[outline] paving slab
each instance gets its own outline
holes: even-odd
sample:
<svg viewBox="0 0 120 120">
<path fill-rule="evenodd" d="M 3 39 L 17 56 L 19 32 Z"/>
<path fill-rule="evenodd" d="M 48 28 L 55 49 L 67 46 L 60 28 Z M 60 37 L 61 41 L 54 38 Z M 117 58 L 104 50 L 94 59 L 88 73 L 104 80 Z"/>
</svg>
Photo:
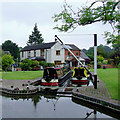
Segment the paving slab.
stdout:
<svg viewBox="0 0 120 120">
<path fill-rule="evenodd" d="M 98 81 L 97 84 L 98 85 L 96 90 L 95 88 L 94 90 L 94 86 L 87 86 L 76 88 L 78 89 L 78 93 L 82 94 L 83 95 L 87 95 L 92 97 L 101 99 L 106 100 L 110 102 L 112 102 L 116 104 L 120 104 L 120 101 L 112 99 L 111 98 L 107 88 L 106 87 L 105 83 L 103 81 L 102 82 L 98 76 L 97 81 Z"/>
</svg>

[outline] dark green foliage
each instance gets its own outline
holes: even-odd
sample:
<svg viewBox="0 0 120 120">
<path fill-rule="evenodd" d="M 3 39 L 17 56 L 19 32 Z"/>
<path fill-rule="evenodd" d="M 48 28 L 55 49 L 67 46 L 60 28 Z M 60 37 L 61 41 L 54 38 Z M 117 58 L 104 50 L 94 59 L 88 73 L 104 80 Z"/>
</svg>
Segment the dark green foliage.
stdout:
<svg viewBox="0 0 120 120">
<path fill-rule="evenodd" d="M 14 62 L 13 57 L 10 55 L 5 54 L 5 55 L 2 56 L 2 69 L 6 71 L 9 70 L 10 70 L 11 63 L 12 65 Z"/>
<path fill-rule="evenodd" d="M 99 56 L 103 56 L 103 57 L 108 59 L 113 55 L 114 51 L 114 50 L 107 46 L 99 45 L 97 48 L 97 55 Z M 91 47 L 87 50 L 84 49 L 84 50 L 87 55 L 91 60 L 92 62 L 94 59 L 94 47 Z"/>
<path fill-rule="evenodd" d="M 20 54 L 19 56 L 19 49 L 18 44 L 17 46 L 15 42 L 14 44 L 11 40 L 9 40 L 5 41 L 2 45 L 2 50 L 5 51 L 9 51 L 14 58 L 14 59 L 19 58 Z"/>
<path fill-rule="evenodd" d="M 94 2 L 92 2 L 90 6 L 83 6 L 76 11 L 69 5 L 65 2 L 65 5 L 64 3 L 63 8 L 64 8 L 61 13 L 57 14 L 56 14 L 53 16 L 54 22 L 62 22 L 62 25 L 58 25 L 53 29 L 58 29 L 60 31 L 64 31 L 66 32 L 70 30 L 74 30 L 77 26 L 82 26 L 95 23 L 98 22 L 102 22 L 104 24 L 109 23 L 111 26 L 113 30 L 113 33 L 107 32 L 105 32 L 105 39 L 106 39 L 108 44 L 111 43 L 114 45 L 114 44 L 118 43 L 119 39 L 118 33 L 117 35 L 116 32 L 120 31 L 120 25 L 118 24 L 120 21 L 120 15 L 117 8 L 120 1 L 116 2 L 102 1 L 97 1 L 97 0 Z"/>
<path fill-rule="evenodd" d="M 97 66 L 98 69 L 101 68 L 101 63 L 98 63 Z"/>
<path fill-rule="evenodd" d="M 32 35 L 29 35 L 29 39 L 27 43 L 27 45 L 41 44 L 44 40 L 42 37 L 42 35 L 38 29 L 37 26 L 37 24 L 35 24 L 35 27 L 33 29 Z"/>
<path fill-rule="evenodd" d="M 120 64 L 119 62 L 118 67 L 120 70 Z"/>
<path fill-rule="evenodd" d="M 56 65 L 53 63 L 47 63 L 44 61 L 40 61 L 40 63 L 39 64 L 45 68 L 46 67 L 54 67 Z"/>
<path fill-rule="evenodd" d="M 44 68 L 48 66 L 48 64 L 44 61 L 40 61 L 40 63 L 39 64 L 44 67 Z"/>
<path fill-rule="evenodd" d="M 49 68 L 50 67 L 54 67 L 56 65 L 53 63 L 48 63 Z"/>
<path fill-rule="evenodd" d="M 38 67 L 39 63 L 36 59 L 35 61 L 32 61 L 32 63 L 31 67 L 35 69 L 33 70 L 37 70 L 37 65 Z"/>
<path fill-rule="evenodd" d="M 22 69 L 22 70 L 27 71 L 27 70 L 31 70 L 32 69 L 31 65 L 32 67 L 32 60 L 26 59 L 24 59 L 20 65 Z"/>
</svg>

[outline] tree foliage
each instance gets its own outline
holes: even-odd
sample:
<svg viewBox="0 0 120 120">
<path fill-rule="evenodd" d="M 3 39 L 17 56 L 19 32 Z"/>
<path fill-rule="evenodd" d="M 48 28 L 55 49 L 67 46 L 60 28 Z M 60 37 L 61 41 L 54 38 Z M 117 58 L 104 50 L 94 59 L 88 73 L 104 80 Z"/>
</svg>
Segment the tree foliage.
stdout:
<svg viewBox="0 0 120 120">
<path fill-rule="evenodd" d="M 34 29 L 33 27 L 32 35 L 29 35 L 29 39 L 27 43 L 27 45 L 41 44 L 44 40 L 42 37 L 42 35 L 38 29 L 37 26 L 37 25 L 36 23 Z"/>
<path fill-rule="evenodd" d="M 2 57 L 2 69 L 6 71 L 9 69 L 10 69 L 10 65 L 14 63 L 13 57 L 10 55 L 4 54 Z"/>
<path fill-rule="evenodd" d="M 32 69 L 31 65 L 32 67 L 32 60 L 26 59 L 24 59 L 20 65 L 22 69 L 22 70 L 27 71 L 27 70 L 31 70 Z"/>
<path fill-rule="evenodd" d="M 53 15 L 54 22 L 62 22 L 62 25 L 55 25 L 57 26 L 53 28 L 55 29 L 59 29 L 57 30 L 62 31 L 68 32 L 67 31 L 72 29 L 73 30 L 78 26 L 82 26 L 98 22 L 102 22 L 104 24 L 109 23 L 113 29 L 113 33 L 107 32 L 105 32 L 105 37 L 107 41 L 108 44 L 111 43 L 114 45 L 114 44 L 118 43 L 119 39 L 118 31 L 119 33 L 120 31 L 120 25 L 118 24 L 120 21 L 120 15 L 118 11 L 118 7 L 117 7 L 120 2 L 120 1 L 116 2 L 109 2 L 105 0 L 102 0 L 98 1 L 92 2 L 90 6 L 83 6 L 76 11 L 72 9 L 72 6 L 68 5 L 65 1 L 65 4 L 63 6 L 63 11 L 61 13 Z M 99 6 L 98 4 L 99 2 Z"/>
<path fill-rule="evenodd" d="M 105 58 L 110 59 L 108 58 L 112 58 L 112 56 L 113 56 L 115 52 L 113 48 L 112 50 L 111 48 L 107 46 L 103 46 L 102 44 L 98 46 L 97 49 L 97 53 L 98 57 L 99 55 L 104 57 Z M 94 47 L 90 47 L 88 50 L 84 49 L 84 52 L 88 55 L 86 56 L 90 57 L 91 60 L 94 60 Z"/>
<path fill-rule="evenodd" d="M 105 58 L 99 55 L 97 57 L 97 61 L 102 63 L 104 59 Z"/>
<path fill-rule="evenodd" d="M 12 55 L 14 59 L 15 59 L 19 57 L 19 48 L 17 44 L 12 42 L 11 40 L 9 40 L 5 41 L 2 45 L 2 50 L 5 51 L 9 51 L 11 53 L 11 57 Z"/>
</svg>

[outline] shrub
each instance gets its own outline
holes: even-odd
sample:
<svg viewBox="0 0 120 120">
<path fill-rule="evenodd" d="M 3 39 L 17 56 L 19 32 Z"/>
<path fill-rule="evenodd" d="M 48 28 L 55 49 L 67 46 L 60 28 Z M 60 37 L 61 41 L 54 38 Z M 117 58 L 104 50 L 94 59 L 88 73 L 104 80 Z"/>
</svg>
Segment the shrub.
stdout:
<svg viewBox="0 0 120 120">
<path fill-rule="evenodd" d="M 2 69 L 6 71 L 10 69 L 10 65 L 14 63 L 13 57 L 10 55 L 5 54 L 5 55 L 2 56 Z"/>
<path fill-rule="evenodd" d="M 97 67 L 98 69 L 101 68 L 101 62 L 98 62 Z"/>
<path fill-rule="evenodd" d="M 103 60 L 103 64 L 108 64 L 108 60 Z"/>
<path fill-rule="evenodd" d="M 24 69 L 26 71 L 27 70 L 31 70 L 32 68 L 31 69 L 32 63 L 33 61 L 28 59 L 24 59 L 20 65 L 23 71 Z"/>
<path fill-rule="evenodd" d="M 39 63 L 36 59 L 35 61 L 32 61 L 32 63 L 31 67 L 35 69 L 33 70 L 37 70 L 37 65 L 38 67 Z"/>
<path fill-rule="evenodd" d="M 113 59 L 108 59 L 108 64 L 111 64 L 113 61 Z"/>
<path fill-rule="evenodd" d="M 47 63 L 49 67 L 54 67 L 56 65 L 53 63 Z"/>
<path fill-rule="evenodd" d="M 120 68 L 120 62 L 118 65 L 118 68 Z"/>
<path fill-rule="evenodd" d="M 99 62 L 103 62 L 104 58 L 105 57 L 103 57 L 99 55 L 98 57 L 97 55 L 97 61 Z"/>
<path fill-rule="evenodd" d="M 40 61 L 39 65 L 43 66 L 44 68 L 48 66 L 48 64 L 44 61 Z"/>
</svg>

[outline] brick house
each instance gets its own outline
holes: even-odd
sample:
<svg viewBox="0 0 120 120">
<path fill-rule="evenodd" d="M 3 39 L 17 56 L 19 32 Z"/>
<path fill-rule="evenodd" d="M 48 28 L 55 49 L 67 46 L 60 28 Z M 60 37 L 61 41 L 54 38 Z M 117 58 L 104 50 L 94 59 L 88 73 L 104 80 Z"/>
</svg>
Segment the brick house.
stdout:
<svg viewBox="0 0 120 120">
<path fill-rule="evenodd" d="M 58 65 L 64 63 L 70 63 L 70 66 L 77 66 L 78 63 L 73 56 L 69 53 L 67 49 L 63 48 L 61 44 L 57 41 L 53 42 L 47 43 L 38 44 L 38 45 L 27 46 L 22 49 L 20 53 L 20 57 L 21 61 L 27 58 L 32 60 L 45 61 L 48 63 L 55 63 L 55 65 Z M 81 52 L 81 51 L 78 47 L 73 44 L 66 44 L 67 48 L 68 46 L 70 50 L 76 55 L 79 60 Z M 85 59 L 83 59 L 84 61 L 85 63 Z"/>
</svg>

